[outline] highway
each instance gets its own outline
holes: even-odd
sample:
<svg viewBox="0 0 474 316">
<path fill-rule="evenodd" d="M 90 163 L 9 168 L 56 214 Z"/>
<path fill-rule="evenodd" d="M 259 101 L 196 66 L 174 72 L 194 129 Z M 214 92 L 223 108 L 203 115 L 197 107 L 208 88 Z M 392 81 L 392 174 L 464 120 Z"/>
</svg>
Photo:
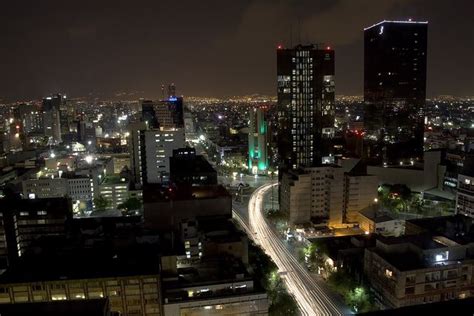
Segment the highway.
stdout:
<svg viewBox="0 0 474 316">
<path fill-rule="evenodd" d="M 276 233 L 271 225 L 267 221 L 263 213 L 263 199 L 266 192 L 278 183 L 270 183 L 262 186 L 255 190 L 250 198 L 248 208 L 248 225 L 240 213 L 234 210 L 234 217 L 242 226 L 257 244 L 270 256 L 277 266 L 282 277 L 289 291 L 295 298 L 300 309 L 302 315 L 343 315 L 350 314 L 349 309 L 343 305 L 339 299 L 334 296 L 323 282 L 312 277 L 305 267 L 301 265 L 291 252 L 287 248 L 283 242 Z"/>
</svg>

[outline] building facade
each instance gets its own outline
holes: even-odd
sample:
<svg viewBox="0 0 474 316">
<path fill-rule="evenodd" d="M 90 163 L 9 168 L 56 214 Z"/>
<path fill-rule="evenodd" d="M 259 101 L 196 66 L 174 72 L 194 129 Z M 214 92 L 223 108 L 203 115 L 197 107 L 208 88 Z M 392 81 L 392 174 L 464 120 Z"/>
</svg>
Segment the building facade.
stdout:
<svg viewBox="0 0 474 316">
<path fill-rule="evenodd" d="M 473 243 L 461 244 L 443 236 L 428 237 L 420 235 L 413 237 L 378 237 L 376 246 L 365 250 L 364 265 L 364 271 L 377 295 L 378 299 L 391 308 L 422 304 L 471 297 L 474 289 L 473 277 L 474 267 L 474 261 L 471 254 Z"/>
<path fill-rule="evenodd" d="M 136 183 L 142 184 L 147 183 L 160 183 L 169 181 L 170 167 L 170 159 L 173 155 L 173 150 L 185 147 L 184 128 L 159 128 L 161 129 L 141 130 L 136 130 L 131 133 L 132 139 L 132 170 Z"/>
<path fill-rule="evenodd" d="M 374 203 L 374 199 L 377 197 L 378 177 L 366 173 L 353 171 L 345 172 L 343 168 L 333 165 L 324 165 L 319 167 L 307 168 L 301 170 L 288 172 L 282 176 L 280 195 L 280 209 L 289 213 L 290 223 L 295 224 L 303 224 L 311 222 L 312 219 L 327 219 L 330 227 L 344 227 L 358 222 L 358 212 Z"/>
<path fill-rule="evenodd" d="M 460 214 L 474 218 L 474 176 L 459 174 L 458 177 L 458 187 L 456 195 L 456 213 Z"/>
<path fill-rule="evenodd" d="M 66 300 L 76 300 L 95 299 L 108 297 L 111 311 L 120 313 L 124 315 L 137 315 L 156 316 L 161 315 L 161 306 L 159 297 L 159 280 L 158 275 L 136 275 L 134 276 L 128 276 L 109 278 L 102 278 L 98 277 L 81 279 L 53 280 L 46 281 L 32 282 L 4 283 L 0 285 L 0 304 L 13 303 L 40 302 L 46 302 Z"/>
<path fill-rule="evenodd" d="M 250 115 L 248 141 L 248 168 L 251 173 L 256 174 L 266 174 L 268 169 L 268 154 L 267 150 L 268 144 L 268 123 L 265 114 L 265 108 L 262 107 L 258 107 L 250 110 Z"/>
<path fill-rule="evenodd" d="M 305 46 L 299 45 L 293 48 L 286 49 L 281 46 L 277 48 L 278 116 L 278 152 L 280 164 L 280 169 L 285 170 L 319 165 L 325 157 L 331 153 L 330 147 L 330 141 L 334 134 L 334 123 L 335 111 L 334 107 L 335 87 L 335 72 L 334 51 L 330 47 L 322 48 L 312 45 Z"/>
<path fill-rule="evenodd" d="M 66 97 L 59 94 L 57 94 L 52 96 L 44 98 L 43 101 L 43 118 L 44 132 L 45 136 L 48 136 L 53 144 L 58 144 L 62 142 L 62 138 L 61 136 L 62 132 L 61 125 L 61 117 L 60 113 L 61 109 L 65 107 Z"/>
<path fill-rule="evenodd" d="M 0 228 L 0 270 L 4 269 L 15 262 L 27 249 L 34 240 L 41 237 L 50 236 L 65 236 L 66 224 L 67 220 L 72 219 L 72 208 L 70 200 L 65 198 L 53 198 L 51 199 L 19 200 L 14 200 L 0 199 L 0 217 L 2 218 Z"/>
<path fill-rule="evenodd" d="M 283 175 L 281 184 L 280 195 L 280 209 L 289 213 L 289 221 L 293 224 L 302 224 L 309 223 L 312 218 L 323 219 L 328 219 L 330 224 L 342 223 L 343 219 L 344 197 L 344 172 L 342 168 L 333 166 L 324 166 L 320 167 L 306 168 L 304 170 L 295 172 L 290 172 Z"/>
<path fill-rule="evenodd" d="M 366 149 L 366 155 L 374 164 L 407 162 L 423 159 L 424 117 L 424 110 L 426 95 L 427 32 L 428 28 L 427 22 L 410 21 L 383 21 L 364 29 L 364 99 L 365 103 L 364 118 Z"/>
</svg>

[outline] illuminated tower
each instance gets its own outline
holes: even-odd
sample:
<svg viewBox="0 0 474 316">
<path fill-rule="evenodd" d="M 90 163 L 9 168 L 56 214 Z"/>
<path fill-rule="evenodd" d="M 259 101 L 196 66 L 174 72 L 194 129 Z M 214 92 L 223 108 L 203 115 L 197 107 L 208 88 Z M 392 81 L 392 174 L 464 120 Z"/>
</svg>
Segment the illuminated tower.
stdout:
<svg viewBox="0 0 474 316">
<path fill-rule="evenodd" d="M 313 45 L 299 45 L 293 48 L 286 49 L 281 46 L 277 48 L 278 112 L 278 153 L 281 170 L 296 169 L 302 167 L 310 167 L 319 165 L 324 162 L 330 161 L 331 147 L 331 140 L 334 135 L 334 126 L 335 110 L 334 106 L 335 94 L 335 72 L 334 51 L 329 47 L 320 47 Z"/>
<path fill-rule="evenodd" d="M 426 95 L 427 30 L 428 22 L 418 22 L 410 21 L 383 21 L 364 29 L 364 99 L 365 103 L 364 126 L 366 133 L 365 137 L 368 161 L 377 164 L 403 164 L 423 159 L 424 110 Z"/>
<path fill-rule="evenodd" d="M 258 107 L 250 110 L 250 119 L 248 141 L 248 165 L 249 171 L 255 174 L 262 173 L 266 173 L 268 168 L 267 142 L 268 128 L 267 119 L 266 121 L 265 112 L 266 108 L 262 107 Z"/>
</svg>

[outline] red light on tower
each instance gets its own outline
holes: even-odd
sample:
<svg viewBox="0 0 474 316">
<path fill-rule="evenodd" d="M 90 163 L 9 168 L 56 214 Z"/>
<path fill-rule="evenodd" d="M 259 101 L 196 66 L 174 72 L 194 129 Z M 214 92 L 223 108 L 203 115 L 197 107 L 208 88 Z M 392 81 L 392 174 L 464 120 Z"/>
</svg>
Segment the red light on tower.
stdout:
<svg viewBox="0 0 474 316">
<path fill-rule="evenodd" d="M 331 50 L 331 47 L 329 46 L 326 47 L 327 50 Z"/>
<path fill-rule="evenodd" d="M 277 49 L 283 49 L 283 47 L 280 43 L 277 47 Z"/>
</svg>

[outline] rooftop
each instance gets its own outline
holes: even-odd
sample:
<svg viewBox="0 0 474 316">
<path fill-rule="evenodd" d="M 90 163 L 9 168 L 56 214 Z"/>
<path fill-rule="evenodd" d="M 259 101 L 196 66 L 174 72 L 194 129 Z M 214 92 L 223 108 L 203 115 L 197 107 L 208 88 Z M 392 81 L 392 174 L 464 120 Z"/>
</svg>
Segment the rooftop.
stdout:
<svg viewBox="0 0 474 316">
<path fill-rule="evenodd" d="M 368 27 L 364 28 L 364 31 L 372 28 L 386 23 L 401 24 L 428 24 L 428 21 L 414 21 L 410 19 L 408 20 L 401 20 L 397 21 L 391 20 L 384 20 L 373 25 Z"/>
<path fill-rule="evenodd" d="M 22 256 L 17 263 L 8 268 L 6 272 L 0 275 L 0 283 L 18 283 L 59 280 L 101 278 L 122 276 L 145 275 L 159 274 L 159 247 L 155 245 L 137 244 L 125 249 L 116 249 L 110 244 L 89 248 L 82 245 L 72 245 L 62 238 L 47 239 L 39 253 L 33 251 Z"/>
<path fill-rule="evenodd" d="M 167 187 L 157 184 L 148 184 L 143 187 L 143 197 L 145 203 L 152 203 L 170 201 L 200 199 L 213 199 L 221 197 L 230 197 L 229 193 L 223 186 L 219 185 L 197 186 L 175 186 Z"/>
<path fill-rule="evenodd" d="M 440 302 L 410 306 L 394 309 L 390 309 L 371 312 L 360 314 L 358 315 L 375 316 L 382 316 L 415 315 L 449 315 L 454 313 L 458 316 L 469 316 L 473 315 L 474 311 L 474 298 L 468 298 L 464 299 L 452 300 Z"/>
<path fill-rule="evenodd" d="M 170 157 L 170 171 L 171 175 L 178 173 L 178 174 L 182 174 L 203 173 L 209 173 L 216 172 L 210 163 L 201 155 L 189 157 Z"/>
<path fill-rule="evenodd" d="M 72 316 L 80 316 L 84 315 L 93 316 L 103 316 L 108 315 L 109 307 L 108 299 L 73 300 L 27 303 L 0 304 L 0 315 L 17 316 L 25 315 L 46 316 L 61 316 L 65 315 Z"/>
</svg>

